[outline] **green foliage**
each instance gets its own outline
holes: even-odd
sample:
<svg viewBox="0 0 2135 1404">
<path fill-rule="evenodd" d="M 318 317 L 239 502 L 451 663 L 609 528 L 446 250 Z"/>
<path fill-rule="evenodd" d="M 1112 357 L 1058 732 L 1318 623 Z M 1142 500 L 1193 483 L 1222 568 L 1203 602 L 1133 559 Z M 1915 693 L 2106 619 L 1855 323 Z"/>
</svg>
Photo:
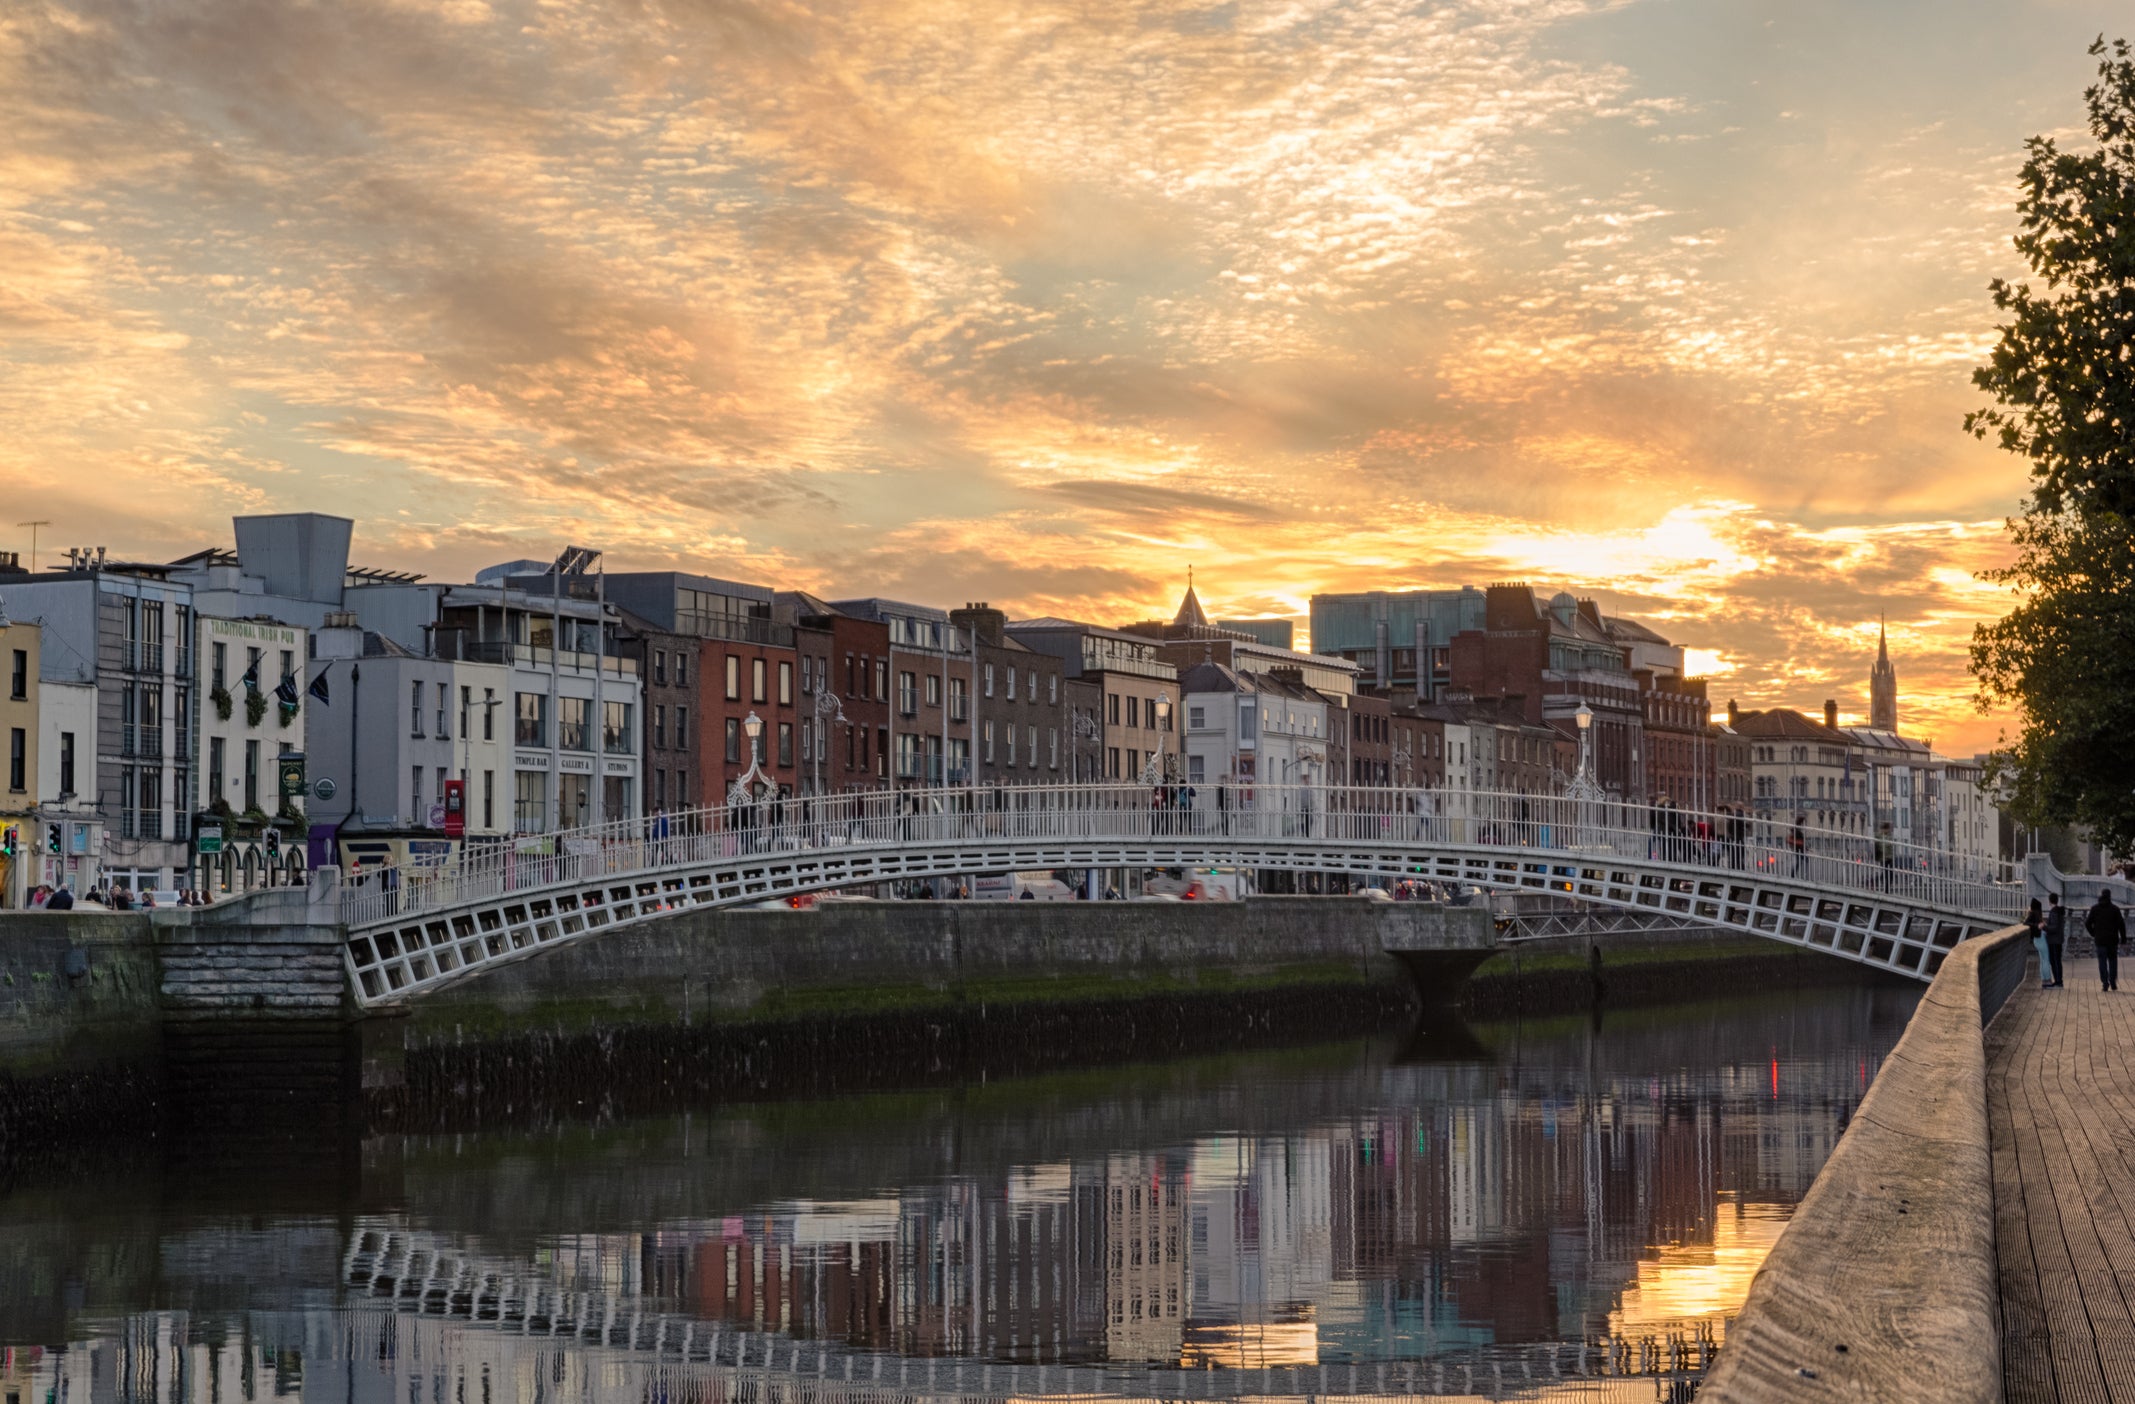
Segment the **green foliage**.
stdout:
<svg viewBox="0 0 2135 1404">
<path fill-rule="evenodd" d="M 2032 492 L 2022 515 L 2009 523 L 2018 554 L 2010 568 L 1986 574 L 2020 596 L 2009 616 L 1976 630 L 1971 657 L 1982 710 L 2013 704 L 2021 710 L 2021 732 L 1995 770 L 2021 823 L 2080 822 L 2115 851 L 2135 850 L 2135 54 L 2128 42 L 2099 40 L 2089 51 L 2099 59 L 2099 81 L 2085 92 L 2094 151 L 2065 153 L 2049 137 L 2032 138 L 2021 179 L 2017 249 L 2041 284 L 1993 282 L 1994 306 L 2006 318 L 1990 360 L 1973 378 L 1996 402 L 1967 416 L 1965 429 L 2031 461 Z"/>
<path fill-rule="evenodd" d="M 233 708 L 233 699 L 226 687 L 218 685 L 211 689 L 209 696 L 219 720 L 226 721 L 230 718 Z"/>
<path fill-rule="evenodd" d="M 255 727 L 259 725 L 267 709 L 267 698 L 262 692 L 255 690 L 248 690 L 246 698 L 246 714 L 248 725 Z"/>
</svg>

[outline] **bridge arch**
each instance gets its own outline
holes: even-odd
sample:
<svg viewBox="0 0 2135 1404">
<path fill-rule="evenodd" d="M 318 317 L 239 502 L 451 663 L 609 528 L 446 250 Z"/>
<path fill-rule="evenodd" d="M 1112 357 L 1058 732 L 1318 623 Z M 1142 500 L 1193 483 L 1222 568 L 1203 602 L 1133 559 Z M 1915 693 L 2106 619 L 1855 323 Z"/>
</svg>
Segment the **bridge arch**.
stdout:
<svg viewBox="0 0 2135 1404">
<path fill-rule="evenodd" d="M 396 886 L 383 879 L 352 892 L 347 905 L 347 971 L 360 1004 L 390 1004 L 557 945 L 689 910 L 738 907 L 791 895 L 919 878 L 954 878 L 1039 869 L 1212 868 L 1351 873 L 1388 881 L 1411 877 L 1505 892 L 1539 892 L 1652 915 L 1665 915 L 1811 949 L 1925 980 L 1957 940 L 2008 924 L 2022 900 L 2022 888 L 1860 852 L 1858 836 L 1821 836 L 1799 849 L 1784 832 L 1741 832 L 1739 840 L 1692 840 L 1549 797 L 1466 795 L 1461 812 L 1420 815 L 1405 805 L 1376 812 L 1297 807 L 1222 813 L 1219 827 L 1198 811 L 1152 814 L 1120 805 L 1034 807 L 998 824 L 967 810 L 846 816 L 820 811 L 764 822 L 726 822 L 688 834 L 614 833 L 544 856 L 509 855 L 485 869 L 471 864 Z"/>
</svg>

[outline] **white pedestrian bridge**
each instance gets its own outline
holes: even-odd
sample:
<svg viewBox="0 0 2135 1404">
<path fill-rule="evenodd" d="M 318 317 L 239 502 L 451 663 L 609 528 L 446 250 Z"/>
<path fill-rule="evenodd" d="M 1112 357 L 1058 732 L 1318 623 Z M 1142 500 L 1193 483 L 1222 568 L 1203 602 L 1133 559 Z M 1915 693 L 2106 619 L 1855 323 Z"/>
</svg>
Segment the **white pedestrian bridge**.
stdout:
<svg viewBox="0 0 2135 1404">
<path fill-rule="evenodd" d="M 887 791 L 729 805 L 471 848 L 448 865 L 360 874 L 343 887 L 350 984 L 364 1006 L 390 1004 L 555 945 L 690 910 L 748 905 L 788 896 L 912 880 L 1040 870 L 1207 869 L 1343 874 L 1384 886 L 1415 878 L 1447 889 L 1542 893 L 1762 936 L 1927 980 L 1959 939 L 2010 925 L 2026 900 L 2021 876 L 2004 864 L 1964 863 L 1945 851 L 1875 841 L 1871 836 L 1743 816 L 1660 810 L 1607 800 L 1470 791 L 1203 786 L 1185 803 L 1181 791 L 1126 784 Z"/>
</svg>

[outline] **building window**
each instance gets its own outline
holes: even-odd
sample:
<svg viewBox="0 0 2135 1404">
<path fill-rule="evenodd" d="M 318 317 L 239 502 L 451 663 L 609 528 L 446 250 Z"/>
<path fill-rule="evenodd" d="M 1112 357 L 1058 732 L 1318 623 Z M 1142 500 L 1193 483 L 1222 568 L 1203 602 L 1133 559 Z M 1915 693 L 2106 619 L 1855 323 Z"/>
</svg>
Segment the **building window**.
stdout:
<svg viewBox="0 0 2135 1404">
<path fill-rule="evenodd" d="M 938 676 L 930 673 L 926 676 L 925 683 L 926 704 L 932 708 L 940 708 L 942 701 L 942 679 Z"/>
<path fill-rule="evenodd" d="M 557 701 L 557 744 L 560 749 L 581 752 L 591 750 L 590 717 L 591 707 L 590 698 L 560 697 Z"/>
<path fill-rule="evenodd" d="M 603 750 L 609 754 L 630 754 L 634 749 L 632 731 L 632 704 L 621 701 L 603 701 Z"/>
<path fill-rule="evenodd" d="M 889 697 L 889 666 L 887 658 L 875 661 L 875 699 L 887 701 Z"/>
<path fill-rule="evenodd" d="M 792 722 L 779 722 L 778 727 L 778 738 L 777 765 L 789 768 L 794 765 L 794 728 Z"/>
<path fill-rule="evenodd" d="M 226 800 L 226 740 L 221 737 L 210 737 L 208 752 L 208 791 L 205 805 L 211 809 Z"/>
<path fill-rule="evenodd" d="M 22 792 L 26 790 L 27 761 L 27 738 L 26 729 L 17 727 L 10 729 L 9 767 L 9 787 L 12 792 Z"/>
<path fill-rule="evenodd" d="M 485 741 L 494 741 L 494 727 L 493 720 L 496 704 L 494 689 L 484 688 L 484 706 L 482 734 Z"/>
<path fill-rule="evenodd" d="M 211 686 L 217 690 L 226 690 L 227 646 L 225 642 L 213 642 L 211 646 Z"/>
<path fill-rule="evenodd" d="M 678 809 L 685 809 L 689 807 L 692 797 L 689 787 L 687 770 L 677 770 L 675 774 L 673 795 L 675 804 Z"/>
<path fill-rule="evenodd" d="M 1060 679 L 1058 674 L 1049 674 L 1047 678 L 1048 704 L 1057 704 L 1059 699 L 1059 685 Z"/>
<path fill-rule="evenodd" d="M 495 830 L 494 814 L 495 787 L 493 770 L 484 770 L 483 775 L 482 825 L 485 830 Z"/>
<path fill-rule="evenodd" d="M 730 701 L 738 701 L 741 695 L 740 686 L 740 657 L 729 653 L 725 658 L 725 698 Z"/>
<path fill-rule="evenodd" d="M 988 720 L 981 724 L 981 758 L 983 763 L 992 764 L 995 758 L 994 744 L 995 734 L 994 721 Z"/>
<path fill-rule="evenodd" d="M 1108 777 L 1114 780 L 1120 779 L 1121 772 L 1119 747 L 1107 747 Z"/>
<path fill-rule="evenodd" d="M 740 719 L 729 717 L 725 719 L 724 750 L 724 758 L 728 764 L 740 764 L 741 750 L 742 728 Z"/>
<path fill-rule="evenodd" d="M 983 666 L 982 675 L 982 689 L 984 697 L 992 698 L 995 694 L 995 665 L 988 663 Z"/>
<path fill-rule="evenodd" d="M 410 737 L 419 738 L 424 737 L 423 722 L 423 685 L 421 681 L 412 681 L 411 689 Z"/>
<path fill-rule="evenodd" d="M 1198 785 L 1205 782 L 1205 761 L 1202 755 L 1191 755 L 1188 759 L 1188 780 L 1190 784 Z"/>
<path fill-rule="evenodd" d="M 1004 725 L 1004 763 L 1006 767 L 1014 768 L 1016 764 L 1016 726 L 1011 722 Z"/>
<path fill-rule="evenodd" d="M 1055 770 L 1059 769 L 1059 734 L 1057 728 L 1048 728 L 1048 768 Z"/>
<path fill-rule="evenodd" d="M 1012 667 L 1005 669 L 1006 675 L 1006 700 L 1013 701 L 1017 700 L 1017 671 Z"/>
<path fill-rule="evenodd" d="M 515 745 L 537 747 L 547 745 L 547 696 L 539 693 L 520 692 L 515 694 L 516 708 Z M 520 832 L 537 832 L 542 831 L 519 828 Z"/>
<path fill-rule="evenodd" d="M 514 831 L 521 833 L 537 833 L 546 831 L 548 807 L 548 775 L 543 771 L 517 771 L 515 776 Z"/>
<path fill-rule="evenodd" d="M 1115 693 L 1107 693 L 1107 721 L 1109 725 L 1118 726 L 1121 722 L 1120 695 Z M 1116 776 L 1117 770 L 1116 764 L 1112 769 Z"/>
<path fill-rule="evenodd" d="M 762 658 L 751 659 L 751 700 L 757 703 L 763 703 L 767 700 L 766 689 L 767 661 Z"/>
<path fill-rule="evenodd" d="M 902 715 L 909 716 L 916 715 L 918 704 L 916 675 L 909 671 L 900 671 L 899 676 L 899 709 Z"/>
<path fill-rule="evenodd" d="M 688 671 L 689 655 L 678 650 L 674 656 L 674 679 L 676 687 L 687 687 L 689 683 Z"/>
<path fill-rule="evenodd" d="M 146 768 L 139 775 L 139 838 L 160 839 L 163 835 L 162 812 L 162 773 L 160 769 Z"/>
<path fill-rule="evenodd" d="M 676 706 L 675 714 L 674 745 L 678 749 L 687 751 L 689 745 L 689 708 L 685 706 Z"/>
<path fill-rule="evenodd" d="M 778 701 L 780 705 L 791 705 L 793 700 L 793 664 L 789 661 L 781 660 L 778 665 Z"/>
<path fill-rule="evenodd" d="M 439 682 L 436 686 L 436 739 L 449 740 L 451 735 L 449 724 L 450 688 L 447 683 Z"/>
<path fill-rule="evenodd" d="M 653 674 L 653 679 L 656 684 L 665 685 L 667 681 L 666 652 L 662 650 L 655 650 L 653 656 L 654 661 Z"/>
<path fill-rule="evenodd" d="M 464 738 L 471 736 L 469 721 L 472 702 L 472 688 L 463 685 L 460 689 L 459 710 L 459 734 Z"/>
<path fill-rule="evenodd" d="M 1037 740 L 1038 730 L 1034 723 L 1026 726 L 1026 754 L 1029 766 L 1035 769 L 1038 763 L 1038 749 Z"/>
<path fill-rule="evenodd" d="M 71 797 L 75 792 L 75 732 L 61 732 L 59 738 L 60 745 L 59 764 L 59 785 L 61 797 Z"/>
<path fill-rule="evenodd" d="M 1201 729 L 1206 725 L 1205 718 L 1205 709 L 1200 706 L 1193 706 L 1188 708 L 1188 723 L 1190 729 Z"/>
<path fill-rule="evenodd" d="M 968 685 L 965 679 L 959 677 L 950 679 L 950 708 L 951 720 L 962 721 L 968 717 Z"/>
<path fill-rule="evenodd" d="M 667 716 L 667 709 L 665 705 L 655 705 L 653 710 L 651 742 L 654 749 L 665 749 L 667 744 L 666 720 Z M 656 786 L 657 791 L 665 786 Z"/>
<path fill-rule="evenodd" d="M 12 650 L 11 671 L 11 699 L 24 701 L 27 697 L 27 650 Z"/>
</svg>

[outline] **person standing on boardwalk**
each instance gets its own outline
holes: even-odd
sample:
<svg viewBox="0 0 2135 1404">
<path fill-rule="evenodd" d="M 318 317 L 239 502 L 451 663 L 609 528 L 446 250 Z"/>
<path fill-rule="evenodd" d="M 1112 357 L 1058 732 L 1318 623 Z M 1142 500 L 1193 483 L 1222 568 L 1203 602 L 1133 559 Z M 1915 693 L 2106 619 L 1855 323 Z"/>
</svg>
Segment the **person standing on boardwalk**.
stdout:
<svg viewBox="0 0 2135 1404">
<path fill-rule="evenodd" d="M 2050 954 L 2043 928 L 2044 920 L 2039 899 L 2034 896 L 2022 921 L 2023 926 L 2033 939 L 2038 957 L 2041 989 L 2051 988 Z"/>
<path fill-rule="evenodd" d="M 2049 905 L 2044 920 L 2043 937 L 2051 965 L 2051 986 L 2058 989 L 2064 986 L 2063 949 L 2065 940 L 2067 912 L 2058 894 L 2050 894 L 2048 900 Z M 2042 964 L 2042 979 L 2046 969 Z"/>
<path fill-rule="evenodd" d="M 2097 901 L 2086 916 L 2086 929 L 2095 942 L 2098 966 L 2102 987 L 2105 991 L 2117 991 L 2117 968 L 2119 946 L 2127 934 L 2123 913 L 2114 904 L 2109 891 L 2101 891 Z"/>
</svg>

